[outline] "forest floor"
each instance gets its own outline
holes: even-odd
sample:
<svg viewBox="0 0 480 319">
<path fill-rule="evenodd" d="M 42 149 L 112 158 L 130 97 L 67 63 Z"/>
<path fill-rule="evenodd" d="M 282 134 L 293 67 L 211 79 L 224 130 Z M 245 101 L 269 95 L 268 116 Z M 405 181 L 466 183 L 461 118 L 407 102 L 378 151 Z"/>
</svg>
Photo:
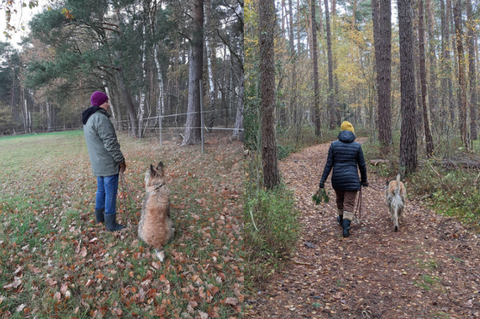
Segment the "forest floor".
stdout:
<svg viewBox="0 0 480 319">
<path fill-rule="evenodd" d="M 390 318 L 480 318 L 480 237 L 476 231 L 452 218 L 439 215 L 411 196 L 407 199 L 404 219 L 398 232 L 394 230 L 384 198 L 385 180 L 369 172 L 369 187 L 362 189 L 362 212 L 359 220 L 352 222 L 351 236 L 344 239 L 336 218 L 335 195 L 328 178 L 325 189 L 330 192 L 330 203 L 314 204 L 311 197 L 317 188 L 328 153 L 329 144 L 322 144 L 308 148 L 281 161 L 280 168 L 285 182 L 295 193 L 297 207 L 302 213 L 301 221 L 303 230 L 294 255 L 283 270 L 273 276 L 255 296 L 246 299 L 246 318 Z"/>
<path fill-rule="evenodd" d="M 128 227 L 118 232 L 107 232 L 103 224 L 96 224 L 94 214 L 96 187 L 82 130 L 78 131 L 27 135 L 0 138 L 0 240 L 0 318 L 176 318 L 180 319 L 241 318 L 243 301 L 243 179 L 244 175 L 243 154 L 243 143 L 230 140 L 230 133 L 206 133 L 205 153 L 198 145 L 180 146 L 180 134 L 165 136 L 161 147 L 157 139 L 135 139 L 119 133 L 121 149 L 126 159 L 127 169 L 120 181 L 117 205 L 117 221 Z M 175 229 L 175 238 L 165 248 L 167 257 L 163 263 L 158 260 L 152 248 L 139 240 L 137 231 L 145 194 L 145 173 L 149 167 L 160 161 L 164 162 L 167 185 L 170 192 L 170 211 Z"/>
</svg>

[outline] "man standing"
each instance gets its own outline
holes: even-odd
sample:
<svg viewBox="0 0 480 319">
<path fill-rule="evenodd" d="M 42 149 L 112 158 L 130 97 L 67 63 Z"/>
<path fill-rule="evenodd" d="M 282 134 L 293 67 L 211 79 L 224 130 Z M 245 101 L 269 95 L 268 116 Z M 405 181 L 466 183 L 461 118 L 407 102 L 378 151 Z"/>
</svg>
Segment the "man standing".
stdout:
<svg viewBox="0 0 480 319">
<path fill-rule="evenodd" d="M 116 222 L 116 201 L 118 186 L 119 172 L 123 173 L 126 168 L 125 159 L 121 151 L 114 128 L 110 120 L 108 97 L 105 93 L 96 90 L 91 97 L 91 107 L 82 112 L 82 121 L 84 125 L 84 134 L 86 141 L 93 173 L 97 178 L 97 187 L 95 211 L 96 219 L 97 223 L 105 222 L 107 231 L 117 231 L 122 229 L 126 226 L 121 225 Z"/>
</svg>

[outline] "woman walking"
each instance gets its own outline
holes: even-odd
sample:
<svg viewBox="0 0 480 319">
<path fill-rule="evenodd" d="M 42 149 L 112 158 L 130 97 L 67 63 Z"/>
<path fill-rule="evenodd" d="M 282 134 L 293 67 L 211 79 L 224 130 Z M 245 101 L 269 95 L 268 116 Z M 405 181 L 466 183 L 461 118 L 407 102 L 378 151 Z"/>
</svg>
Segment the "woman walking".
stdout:
<svg viewBox="0 0 480 319">
<path fill-rule="evenodd" d="M 338 136 L 338 140 L 331 143 L 328 154 L 328 156 L 319 185 L 320 189 L 324 188 L 325 182 L 333 167 L 332 179 L 332 186 L 335 191 L 338 214 L 337 220 L 343 229 L 343 237 L 348 237 L 351 221 L 354 215 L 355 197 L 361 186 L 368 187 L 366 165 L 361 145 L 355 139 L 354 129 L 352 124 L 345 120 L 341 125 L 341 130 Z M 360 171 L 361 178 L 358 176 L 358 168 Z"/>
</svg>

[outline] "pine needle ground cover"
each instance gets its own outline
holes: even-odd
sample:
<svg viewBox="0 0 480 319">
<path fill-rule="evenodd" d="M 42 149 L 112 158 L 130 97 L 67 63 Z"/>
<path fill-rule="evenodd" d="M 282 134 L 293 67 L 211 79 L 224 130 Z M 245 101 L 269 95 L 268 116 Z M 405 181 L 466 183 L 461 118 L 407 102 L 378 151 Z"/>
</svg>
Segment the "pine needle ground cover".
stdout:
<svg viewBox="0 0 480 319">
<path fill-rule="evenodd" d="M 207 135 L 208 141 L 203 156 L 199 146 L 182 147 L 171 141 L 166 141 L 162 147 L 154 140 L 136 140 L 120 135 L 119 139 L 127 164 L 124 183 L 120 182 L 117 203 L 117 219 L 128 228 L 116 233 L 105 232 L 104 224 L 94 224 L 94 211 L 96 180 L 92 174 L 85 142 L 82 131 L 0 138 L 0 191 L 0 318 L 152 318 L 240 318 L 242 313 L 243 265 L 243 148 L 241 143 L 231 143 L 227 137 Z M 166 246 L 167 259 L 163 264 L 157 260 L 152 249 L 138 241 L 137 229 L 144 193 L 144 176 L 148 165 L 165 162 L 170 192 L 172 218 L 176 231 L 175 240 Z"/>
</svg>

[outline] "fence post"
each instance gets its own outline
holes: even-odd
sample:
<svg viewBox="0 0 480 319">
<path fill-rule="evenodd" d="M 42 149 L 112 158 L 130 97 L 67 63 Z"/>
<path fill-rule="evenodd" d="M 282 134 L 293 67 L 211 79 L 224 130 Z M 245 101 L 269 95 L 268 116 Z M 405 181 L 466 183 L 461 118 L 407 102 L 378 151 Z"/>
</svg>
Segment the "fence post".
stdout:
<svg viewBox="0 0 480 319">
<path fill-rule="evenodd" d="M 158 108 L 159 130 L 159 138 L 160 146 L 164 145 L 163 144 L 162 137 L 162 129 L 163 115 L 162 108 L 163 106 L 161 102 Z M 163 94 L 162 92 L 159 94 Z M 161 99 L 160 95 L 159 98 L 160 99 Z"/>
<path fill-rule="evenodd" d="M 202 80 L 199 80 L 200 98 L 200 109 L 201 127 L 201 137 L 202 149 L 202 153 L 203 155 L 205 151 L 204 148 L 204 129 L 203 131 L 204 126 L 203 107 L 203 95 L 202 84 Z"/>
<path fill-rule="evenodd" d="M 160 146 L 162 146 L 162 123 L 163 117 L 161 113 L 161 107 L 159 113 L 159 136 Z"/>
</svg>

